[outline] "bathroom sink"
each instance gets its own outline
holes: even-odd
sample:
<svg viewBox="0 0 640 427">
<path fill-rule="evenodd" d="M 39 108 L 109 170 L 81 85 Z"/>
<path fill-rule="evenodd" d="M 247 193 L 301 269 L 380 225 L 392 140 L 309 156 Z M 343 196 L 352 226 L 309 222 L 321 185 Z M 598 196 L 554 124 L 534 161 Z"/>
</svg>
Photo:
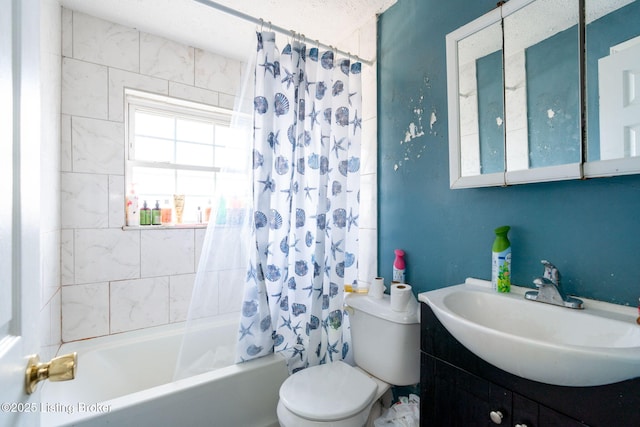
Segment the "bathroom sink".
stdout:
<svg viewBox="0 0 640 427">
<path fill-rule="evenodd" d="M 591 300 L 584 299 L 585 310 L 578 310 L 525 300 L 524 293 L 528 288 L 513 286 L 510 294 L 502 294 L 492 291 L 490 282 L 476 279 L 467 279 L 466 283 L 419 294 L 419 299 L 429 305 L 438 319 L 455 338 L 476 355 L 497 367 L 518 376 L 543 383 L 567 386 L 593 386 L 613 383 L 632 378 L 640 377 L 640 326 L 636 322 L 637 313 L 635 308 Z"/>
</svg>

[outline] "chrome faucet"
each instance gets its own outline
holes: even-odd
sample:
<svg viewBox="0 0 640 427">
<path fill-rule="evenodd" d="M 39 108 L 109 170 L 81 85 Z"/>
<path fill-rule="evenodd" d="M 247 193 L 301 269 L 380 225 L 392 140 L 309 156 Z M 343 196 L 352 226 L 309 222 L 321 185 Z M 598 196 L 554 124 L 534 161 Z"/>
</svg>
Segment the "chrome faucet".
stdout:
<svg viewBox="0 0 640 427">
<path fill-rule="evenodd" d="M 570 296 L 566 296 L 560 287 L 560 277 L 559 270 L 552 264 L 549 261 L 543 260 L 541 262 L 544 266 L 544 270 L 543 277 L 536 278 L 533 282 L 539 291 L 529 291 L 525 293 L 525 298 L 529 300 L 567 307 L 569 308 L 580 309 L 584 308 L 582 300 Z"/>
<path fill-rule="evenodd" d="M 559 281 L 560 277 L 559 275 L 559 271 L 553 264 L 546 260 L 541 260 L 542 265 L 543 263 L 544 269 L 543 277 L 553 282 L 557 286 L 559 286 Z"/>
</svg>

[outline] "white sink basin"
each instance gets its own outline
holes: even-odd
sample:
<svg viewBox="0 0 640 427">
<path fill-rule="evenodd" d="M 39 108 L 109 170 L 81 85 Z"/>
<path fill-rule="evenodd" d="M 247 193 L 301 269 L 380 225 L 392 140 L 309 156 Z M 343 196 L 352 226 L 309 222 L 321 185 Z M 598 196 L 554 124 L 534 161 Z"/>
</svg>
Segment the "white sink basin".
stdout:
<svg viewBox="0 0 640 427">
<path fill-rule="evenodd" d="M 419 294 L 419 299 L 429 305 L 438 319 L 454 337 L 475 354 L 494 366 L 521 377 L 545 383 L 566 386 L 591 386 L 608 384 L 640 376 L 640 326 L 636 322 L 637 313 L 636 308 L 584 299 L 585 310 L 578 310 L 525 300 L 523 296 L 527 288 L 513 286 L 510 294 L 495 293 L 491 288 L 490 282 L 474 279 L 467 279 L 466 283 Z"/>
</svg>

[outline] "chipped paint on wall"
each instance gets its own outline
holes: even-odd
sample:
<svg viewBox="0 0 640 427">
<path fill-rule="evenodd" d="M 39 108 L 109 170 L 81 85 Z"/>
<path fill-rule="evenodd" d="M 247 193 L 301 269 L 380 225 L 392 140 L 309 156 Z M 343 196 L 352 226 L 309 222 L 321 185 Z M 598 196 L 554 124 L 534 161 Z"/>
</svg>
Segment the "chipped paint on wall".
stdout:
<svg viewBox="0 0 640 427">
<path fill-rule="evenodd" d="M 422 126 L 420 122 L 421 118 L 420 119 L 418 127 L 414 122 L 409 123 L 408 129 L 405 133 L 404 143 L 410 142 L 411 140 L 424 135 L 424 131 L 422 130 Z"/>
<path fill-rule="evenodd" d="M 412 116 L 404 131 L 403 137 L 399 142 L 403 149 L 399 159 L 395 160 L 393 167 L 395 172 L 407 162 L 420 159 L 426 148 L 425 136 L 430 135 L 434 136 L 437 135 L 436 127 L 437 119 L 436 108 L 432 107 L 430 113 L 425 113 L 425 92 L 429 91 L 431 87 L 429 79 L 426 75 L 423 79 L 423 87 L 419 88 L 418 96 L 409 100 L 410 115 Z M 426 126 L 426 120 L 428 120 L 428 129 Z"/>
<path fill-rule="evenodd" d="M 547 111 L 547 115 L 549 119 L 553 119 L 553 118 L 555 115 L 555 111 L 553 109 L 549 108 Z"/>
</svg>

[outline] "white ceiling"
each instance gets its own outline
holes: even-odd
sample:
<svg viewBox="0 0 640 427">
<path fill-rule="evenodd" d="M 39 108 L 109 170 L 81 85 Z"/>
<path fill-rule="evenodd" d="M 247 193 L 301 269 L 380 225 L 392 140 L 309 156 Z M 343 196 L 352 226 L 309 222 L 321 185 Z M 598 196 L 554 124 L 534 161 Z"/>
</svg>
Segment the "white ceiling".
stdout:
<svg viewBox="0 0 640 427">
<path fill-rule="evenodd" d="M 59 0 L 64 7 L 120 24 L 229 57 L 244 60 L 256 48 L 255 31 L 259 29 L 257 25 L 217 10 L 192 0 Z M 273 24 L 305 35 L 308 40 L 318 40 L 323 43 L 341 48 L 340 42 L 366 23 L 375 15 L 381 13 L 397 1 L 394 0 L 214 0 L 218 3 Z M 264 30 L 269 28 L 265 23 Z"/>
</svg>

